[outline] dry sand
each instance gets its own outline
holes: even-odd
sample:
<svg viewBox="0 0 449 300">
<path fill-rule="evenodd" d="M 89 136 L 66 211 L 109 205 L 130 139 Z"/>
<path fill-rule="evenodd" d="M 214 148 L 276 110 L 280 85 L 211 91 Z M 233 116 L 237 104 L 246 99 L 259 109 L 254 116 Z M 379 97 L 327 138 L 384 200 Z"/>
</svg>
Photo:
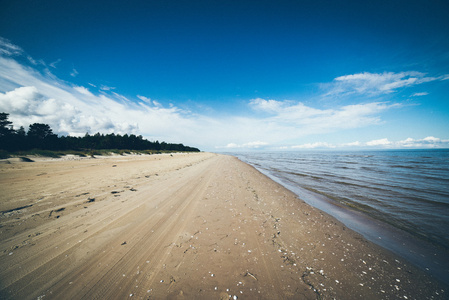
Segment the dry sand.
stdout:
<svg viewBox="0 0 449 300">
<path fill-rule="evenodd" d="M 369 242 L 328 215 L 307 205 L 292 193 L 234 157 L 205 153 L 144 156 L 117 156 L 92 159 L 43 159 L 33 162 L 10 159 L 0 163 L 0 251 L 0 299 L 226 299 L 245 299 L 448 299 L 446 287 L 387 251 Z"/>
</svg>

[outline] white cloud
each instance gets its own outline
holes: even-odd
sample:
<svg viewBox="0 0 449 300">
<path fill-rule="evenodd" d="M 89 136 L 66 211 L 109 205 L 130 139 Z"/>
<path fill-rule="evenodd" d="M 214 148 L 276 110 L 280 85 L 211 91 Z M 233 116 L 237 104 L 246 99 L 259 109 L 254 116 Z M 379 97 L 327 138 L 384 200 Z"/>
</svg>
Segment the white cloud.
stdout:
<svg viewBox="0 0 449 300">
<path fill-rule="evenodd" d="M 76 77 L 79 73 L 74 67 L 72 71 L 70 74 L 72 77 Z"/>
<path fill-rule="evenodd" d="M 147 104 L 152 105 L 156 107 L 162 108 L 163 106 L 162 104 L 157 101 L 150 99 L 152 98 L 144 97 L 146 96 L 137 95 L 137 99 L 138 98 Z"/>
<path fill-rule="evenodd" d="M 255 149 L 263 147 L 269 145 L 268 143 L 260 141 L 253 141 L 255 142 L 250 142 L 242 144 L 230 143 L 223 147 L 215 147 L 218 149 L 222 148 L 233 149 L 244 148 L 251 149 Z"/>
<path fill-rule="evenodd" d="M 431 136 L 424 138 L 423 141 L 430 142 L 432 142 L 437 143 L 441 141 L 441 139 L 433 137 L 434 136 Z"/>
<path fill-rule="evenodd" d="M 151 98 L 145 97 L 146 96 L 137 95 L 137 99 L 138 98 L 143 101 L 147 103 L 152 103 L 152 102 Z"/>
<path fill-rule="evenodd" d="M 94 96 L 86 87 L 80 86 L 74 86 L 73 89 L 81 94 L 88 96 Z"/>
<path fill-rule="evenodd" d="M 20 55 L 24 52 L 23 51 L 19 46 L 13 44 L 8 40 L 4 38 L 0 37 L 0 54 L 2 55 L 11 56 Z"/>
<path fill-rule="evenodd" d="M 277 101 L 279 100 L 266 100 L 259 98 L 250 100 L 249 105 L 256 111 L 260 111 L 276 115 L 281 119 L 291 121 L 298 121 L 302 118 L 315 117 L 331 113 L 331 110 L 326 111 L 313 108 L 307 106 L 302 103 L 289 100 Z"/>
<path fill-rule="evenodd" d="M 349 75 L 346 75 L 335 78 L 333 84 L 330 85 L 330 90 L 326 95 L 347 95 L 354 94 L 377 95 L 391 93 L 402 87 L 409 87 L 433 81 L 444 80 L 449 76 L 447 75 L 436 77 L 428 76 L 424 73 L 413 71 L 408 72 L 404 72 L 396 73 L 392 72 L 376 73 L 371 73 L 367 72 Z"/>
<path fill-rule="evenodd" d="M 126 97 L 120 94 L 115 92 L 111 92 L 114 96 L 115 94 L 116 99 L 118 99 L 125 103 L 129 102 L 130 103 L 132 102 Z"/>
<path fill-rule="evenodd" d="M 250 106 L 257 110 L 274 113 L 278 113 L 284 110 L 290 103 L 290 101 L 267 100 L 259 98 L 254 99 L 250 100 Z"/>
<path fill-rule="evenodd" d="M 244 144 L 244 147 L 256 148 L 260 148 L 259 147 L 268 145 L 268 143 L 259 141 L 254 141 L 256 142 L 251 142 Z"/>
<path fill-rule="evenodd" d="M 105 85 L 101 85 L 100 88 L 100 89 L 104 91 L 108 91 L 116 89 L 116 87 L 110 87 Z"/>
<path fill-rule="evenodd" d="M 32 86 L 16 88 L 15 90 L 4 93 L 0 93 L 0 110 L 6 112 L 10 113 L 10 116 L 15 126 L 23 126 L 25 127 L 31 123 L 39 122 L 55 124 L 62 120 L 70 120 L 79 112 L 72 105 L 53 98 L 47 98 L 40 94 L 37 88 Z"/>
<path fill-rule="evenodd" d="M 318 134 L 331 132 L 343 129 L 358 128 L 370 125 L 380 124 L 382 122 L 379 116 L 380 113 L 389 109 L 400 107 L 400 105 L 377 102 L 344 106 L 331 109 L 318 109 L 307 106 L 300 102 L 289 101 L 264 100 L 259 98 L 250 101 L 251 107 L 256 111 L 270 112 L 270 116 L 258 119 L 259 125 L 266 129 L 275 130 L 277 135 L 288 138 L 285 136 L 298 137 L 311 134 Z"/>
<path fill-rule="evenodd" d="M 412 96 L 414 97 L 425 96 L 429 94 L 428 92 L 420 92 L 418 93 L 414 93 Z"/>
<path fill-rule="evenodd" d="M 358 141 L 354 141 L 356 142 L 345 143 L 341 144 L 341 147 L 356 147 L 361 145 L 362 144 Z"/>
<path fill-rule="evenodd" d="M 28 114 L 30 109 L 30 100 L 38 98 L 38 93 L 36 87 L 23 87 L 4 93 L 5 94 L 0 93 L 0 106 L 3 111 L 13 114 L 17 114 L 24 115 Z"/>
<path fill-rule="evenodd" d="M 367 146 L 385 146 L 393 144 L 386 138 L 382 138 L 384 139 L 373 140 L 366 143 Z"/>
<path fill-rule="evenodd" d="M 237 148 L 241 148 L 241 145 L 238 145 L 234 143 L 230 143 L 228 144 L 224 147 L 216 147 L 219 148 L 227 148 L 232 149 Z"/>
<path fill-rule="evenodd" d="M 336 148 L 336 146 L 328 143 L 326 142 L 317 142 L 313 143 L 308 143 L 300 145 L 296 145 L 291 147 L 293 149 L 307 149 L 324 148 Z"/>
<path fill-rule="evenodd" d="M 404 140 L 396 141 L 390 141 L 386 138 L 372 141 L 366 143 L 366 146 L 383 148 L 384 147 L 398 149 L 417 148 L 449 148 L 449 140 L 444 140 L 431 136 L 422 139 L 418 139 L 408 138 Z"/>
<path fill-rule="evenodd" d="M 49 66 L 53 68 L 56 68 L 56 65 L 62 61 L 61 59 L 57 59 L 57 60 L 51 63 L 50 64 Z"/>
<path fill-rule="evenodd" d="M 42 60 L 36 60 L 31 57 L 32 56 L 27 56 L 27 59 L 32 65 L 37 66 L 42 66 L 46 67 L 46 63 Z"/>
<path fill-rule="evenodd" d="M 334 149 L 345 148 L 372 149 L 413 149 L 440 148 L 449 148 L 449 140 L 444 140 L 431 136 L 422 139 L 418 139 L 408 138 L 404 140 L 396 141 L 391 141 L 386 138 L 369 141 L 365 143 L 362 143 L 358 141 L 334 145 L 326 142 L 320 142 L 308 143 L 284 148 L 287 149 Z"/>
</svg>

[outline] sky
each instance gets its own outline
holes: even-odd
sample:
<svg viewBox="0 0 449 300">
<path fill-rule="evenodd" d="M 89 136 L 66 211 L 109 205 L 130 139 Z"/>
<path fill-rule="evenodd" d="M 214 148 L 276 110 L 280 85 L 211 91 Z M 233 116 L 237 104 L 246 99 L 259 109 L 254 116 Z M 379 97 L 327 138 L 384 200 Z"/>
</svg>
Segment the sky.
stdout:
<svg viewBox="0 0 449 300">
<path fill-rule="evenodd" d="M 342 150 L 440 148 L 449 148 L 449 2 L 436 0 L 340 1 L 229 1 L 155 1 L 72 1 L 2 0 L 0 4 L 0 111 L 8 113 L 16 128 L 34 123 L 46 123 L 59 135 L 81 136 L 87 133 L 138 134 L 148 139 L 183 144 L 214 152 L 320 149 Z"/>
</svg>

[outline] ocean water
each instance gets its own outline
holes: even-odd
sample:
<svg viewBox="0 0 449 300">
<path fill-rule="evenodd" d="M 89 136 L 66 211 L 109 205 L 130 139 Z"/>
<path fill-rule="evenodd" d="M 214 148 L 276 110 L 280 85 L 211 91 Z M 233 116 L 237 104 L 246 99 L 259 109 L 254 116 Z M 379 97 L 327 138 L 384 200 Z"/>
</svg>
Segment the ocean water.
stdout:
<svg viewBox="0 0 449 300">
<path fill-rule="evenodd" d="M 339 152 L 334 151 L 298 152 L 252 152 L 231 154 L 252 165 L 270 177 L 298 194 L 301 199 L 334 216 L 352 229 L 358 231 L 371 240 L 405 257 L 425 269 L 439 269 L 439 276 L 449 276 L 449 208 L 449 150 L 445 149 L 426 150 L 351 151 Z M 410 253 L 417 254 L 413 258 Z"/>
</svg>

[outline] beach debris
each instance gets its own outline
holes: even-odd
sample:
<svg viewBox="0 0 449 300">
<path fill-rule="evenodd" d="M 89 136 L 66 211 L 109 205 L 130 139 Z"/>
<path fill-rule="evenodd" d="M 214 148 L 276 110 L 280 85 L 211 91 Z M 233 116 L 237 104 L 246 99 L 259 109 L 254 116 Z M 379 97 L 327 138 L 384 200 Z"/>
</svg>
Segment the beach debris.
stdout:
<svg viewBox="0 0 449 300">
<path fill-rule="evenodd" d="M 95 198 L 90 198 L 90 196 L 86 202 L 87 203 L 91 203 L 95 201 Z"/>
<path fill-rule="evenodd" d="M 125 241 L 120 245 L 126 245 L 128 243 Z"/>
<path fill-rule="evenodd" d="M 56 210 L 51 210 L 49 214 L 49 217 L 51 217 L 54 211 L 55 212 L 60 212 L 65 210 L 65 208 L 61 208 Z M 57 218 L 61 217 L 59 216 L 55 217 Z"/>
<path fill-rule="evenodd" d="M 11 212 L 20 210 L 33 206 L 32 204 L 28 205 L 27 205 L 12 209 L 3 211 L 0 212 L 3 214 L 5 214 Z"/>
<path fill-rule="evenodd" d="M 86 193 L 82 193 L 80 194 L 74 196 L 77 197 L 78 197 L 89 194 L 89 192 L 84 192 Z"/>
<path fill-rule="evenodd" d="M 255 275 L 251 273 L 248 271 L 247 271 L 244 276 L 247 277 L 245 276 L 250 276 L 251 277 L 257 281 L 258 280 Z"/>
</svg>

